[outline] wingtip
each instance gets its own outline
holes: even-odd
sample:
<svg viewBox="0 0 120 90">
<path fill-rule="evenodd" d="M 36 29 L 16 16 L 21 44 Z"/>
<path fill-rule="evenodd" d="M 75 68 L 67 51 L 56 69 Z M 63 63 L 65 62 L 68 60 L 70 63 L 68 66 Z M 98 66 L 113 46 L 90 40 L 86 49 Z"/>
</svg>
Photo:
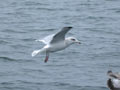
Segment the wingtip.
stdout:
<svg viewBox="0 0 120 90">
<path fill-rule="evenodd" d="M 70 28 L 70 29 L 74 27 L 69 26 L 69 27 L 66 28 Z"/>
<path fill-rule="evenodd" d="M 70 26 L 62 28 L 64 29 L 68 29 L 67 30 L 74 28 Z"/>
</svg>

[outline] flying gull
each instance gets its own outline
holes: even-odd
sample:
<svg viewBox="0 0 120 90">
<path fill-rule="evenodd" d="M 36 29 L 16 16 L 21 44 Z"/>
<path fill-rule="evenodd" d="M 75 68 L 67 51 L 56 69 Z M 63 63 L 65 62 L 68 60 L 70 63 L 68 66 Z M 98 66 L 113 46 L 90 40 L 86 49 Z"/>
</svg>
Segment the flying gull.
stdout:
<svg viewBox="0 0 120 90">
<path fill-rule="evenodd" d="M 71 29 L 73 28 L 71 27 L 64 27 L 62 30 L 55 34 L 50 35 L 41 40 L 37 40 L 35 41 L 40 41 L 44 43 L 45 44 L 46 44 L 43 48 L 38 50 L 34 50 L 32 53 L 32 57 L 36 56 L 38 53 L 44 53 L 42 52 L 46 53 L 46 57 L 44 61 L 45 62 L 47 62 L 49 57 L 49 54 L 53 52 L 59 51 L 64 49 L 71 45 L 72 44 L 77 43 L 81 44 L 79 43 L 81 42 L 74 37 L 71 37 L 65 38 L 66 33 Z"/>
</svg>

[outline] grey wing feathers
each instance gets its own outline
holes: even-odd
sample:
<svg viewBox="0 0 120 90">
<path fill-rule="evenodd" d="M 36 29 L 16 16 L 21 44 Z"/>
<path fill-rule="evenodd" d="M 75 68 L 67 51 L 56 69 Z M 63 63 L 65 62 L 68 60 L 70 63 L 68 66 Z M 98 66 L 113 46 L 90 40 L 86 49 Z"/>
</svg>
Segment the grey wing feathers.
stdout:
<svg viewBox="0 0 120 90">
<path fill-rule="evenodd" d="M 65 38 L 65 34 L 73 27 L 64 27 L 61 31 L 54 35 L 52 41 L 49 43 L 52 43 L 66 39 Z"/>
<path fill-rule="evenodd" d="M 114 74 L 113 73 L 113 77 L 119 79 L 120 81 L 120 74 L 116 74 L 118 73 Z"/>
<path fill-rule="evenodd" d="M 118 73 L 111 73 L 109 76 L 120 80 L 120 74 Z"/>
</svg>

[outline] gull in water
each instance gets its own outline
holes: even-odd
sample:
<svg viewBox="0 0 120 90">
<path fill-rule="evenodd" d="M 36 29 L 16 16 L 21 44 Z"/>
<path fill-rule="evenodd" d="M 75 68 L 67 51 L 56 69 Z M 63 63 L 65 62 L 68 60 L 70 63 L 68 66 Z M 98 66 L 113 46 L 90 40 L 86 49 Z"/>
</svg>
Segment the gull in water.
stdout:
<svg viewBox="0 0 120 90">
<path fill-rule="evenodd" d="M 62 30 L 55 34 L 50 35 L 41 40 L 37 40 L 35 41 L 40 41 L 44 43 L 45 45 L 42 49 L 36 50 L 35 49 L 32 53 L 32 57 L 36 56 L 38 53 L 44 53 L 42 52 L 46 53 L 46 57 L 44 61 L 45 62 L 47 62 L 49 57 L 49 54 L 53 52 L 59 51 L 64 49 L 71 45 L 72 44 L 77 43 L 81 44 L 79 43 L 81 42 L 74 37 L 71 37 L 65 38 L 66 33 L 71 29 L 73 28 L 71 27 L 64 27 Z"/>
<path fill-rule="evenodd" d="M 107 84 L 110 89 L 111 90 L 120 90 L 120 73 L 113 73 L 110 69 L 107 73 L 110 78 L 108 79 Z"/>
</svg>

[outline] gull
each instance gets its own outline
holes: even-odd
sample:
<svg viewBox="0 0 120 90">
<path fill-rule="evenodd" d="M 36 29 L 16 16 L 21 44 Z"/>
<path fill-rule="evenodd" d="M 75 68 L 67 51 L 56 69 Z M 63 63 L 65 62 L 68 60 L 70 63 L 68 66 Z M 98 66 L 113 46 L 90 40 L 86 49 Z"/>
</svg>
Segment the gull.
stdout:
<svg viewBox="0 0 120 90">
<path fill-rule="evenodd" d="M 62 50 L 75 43 L 77 43 L 81 44 L 79 40 L 78 40 L 74 37 L 69 37 L 65 38 L 66 33 L 71 29 L 73 28 L 71 27 L 65 27 L 63 28 L 62 29 L 62 30 L 55 34 L 50 35 L 41 40 L 35 40 L 38 41 L 42 42 L 46 45 L 41 49 L 37 50 L 34 50 L 32 53 L 32 57 L 36 56 L 38 53 L 46 53 L 46 56 L 44 62 L 47 62 L 49 57 L 49 54 L 54 52 Z"/>
<path fill-rule="evenodd" d="M 113 73 L 110 69 L 107 73 L 110 78 L 108 79 L 107 84 L 110 89 L 111 90 L 120 90 L 120 73 Z"/>
</svg>

